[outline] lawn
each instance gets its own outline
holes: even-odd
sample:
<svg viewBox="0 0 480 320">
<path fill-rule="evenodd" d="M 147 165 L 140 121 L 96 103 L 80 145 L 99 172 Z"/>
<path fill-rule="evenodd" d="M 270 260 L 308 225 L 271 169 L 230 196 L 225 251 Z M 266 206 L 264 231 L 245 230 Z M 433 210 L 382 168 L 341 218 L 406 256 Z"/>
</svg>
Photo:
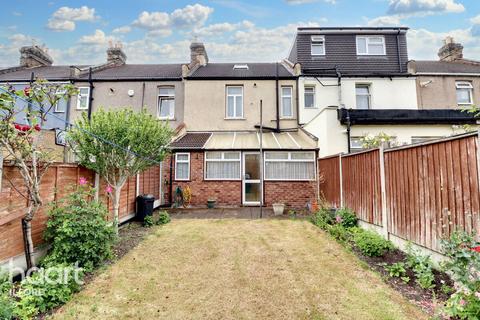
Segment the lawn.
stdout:
<svg viewBox="0 0 480 320">
<path fill-rule="evenodd" d="M 296 220 L 226 220 L 175 220 L 166 226 L 158 227 L 141 243 L 116 263 L 103 272 L 69 303 L 60 309 L 54 318 L 60 319 L 284 319 L 427 319 L 426 315 L 385 284 L 378 275 L 366 269 L 358 259 L 308 222 Z"/>
</svg>

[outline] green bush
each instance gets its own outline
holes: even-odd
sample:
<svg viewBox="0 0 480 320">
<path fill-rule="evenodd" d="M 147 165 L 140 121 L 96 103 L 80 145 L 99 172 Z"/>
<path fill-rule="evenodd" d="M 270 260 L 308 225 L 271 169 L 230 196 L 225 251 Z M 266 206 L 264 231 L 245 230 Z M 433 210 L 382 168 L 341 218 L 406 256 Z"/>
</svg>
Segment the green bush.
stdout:
<svg viewBox="0 0 480 320">
<path fill-rule="evenodd" d="M 323 208 L 322 208 L 314 214 L 311 218 L 311 222 L 318 227 L 324 230 L 327 230 L 329 225 L 331 225 L 334 223 L 334 219 L 333 215 L 329 209 Z"/>
<path fill-rule="evenodd" d="M 353 235 L 353 240 L 355 244 L 359 249 L 365 256 L 375 257 L 379 257 L 384 255 L 389 250 L 393 249 L 393 245 L 390 241 L 386 240 L 381 236 L 375 232 L 366 230 L 362 232 L 355 232 Z"/>
<path fill-rule="evenodd" d="M 156 224 L 159 225 L 161 225 L 169 223 L 171 220 L 171 219 L 167 211 L 161 211 L 159 214 L 157 221 L 156 219 Z"/>
<path fill-rule="evenodd" d="M 47 266 L 61 264 L 72 264 L 76 263 L 87 271 L 91 271 L 107 259 L 111 258 L 113 255 L 112 247 L 116 238 L 116 236 L 113 228 L 107 220 L 108 211 L 103 204 L 97 201 L 93 200 L 93 189 L 85 186 L 80 186 L 65 199 L 60 201 L 60 203 L 55 203 L 49 213 L 45 235 L 46 241 L 51 243 L 51 248 L 41 265 Z"/>
<path fill-rule="evenodd" d="M 435 277 L 433 271 L 433 265 L 430 256 L 426 255 L 421 255 L 419 251 L 413 249 L 410 243 L 407 247 L 407 266 L 413 270 L 416 278 L 416 282 L 421 288 L 426 289 L 431 289 L 435 287 L 434 280 L 435 282 Z"/>
<path fill-rule="evenodd" d="M 14 312 L 15 302 L 13 298 L 10 294 L 11 288 L 12 290 L 12 285 L 9 279 L 8 280 L 8 275 L 0 270 L 0 319 L 8 320 L 13 318 Z"/>
<path fill-rule="evenodd" d="M 342 208 L 336 212 L 336 222 L 341 224 L 343 227 L 347 228 L 351 228 L 357 226 L 357 222 L 358 220 L 355 214 L 352 210 L 346 208 Z"/>
<path fill-rule="evenodd" d="M 67 265 L 60 265 L 50 267 L 45 269 L 41 269 L 29 277 L 23 280 L 20 284 L 16 295 L 18 300 L 15 306 L 14 315 L 20 319 L 30 319 L 39 313 L 45 312 L 63 304 L 70 300 L 73 294 L 79 290 L 82 283 L 83 275 L 82 269 Z"/>
<path fill-rule="evenodd" d="M 149 228 L 153 226 L 154 225 L 154 221 L 152 216 L 150 215 L 148 215 L 144 217 L 143 226 Z"/>
<path fill-rule="evenodd" d="M 404 277 L 406 274 L 405 263 L 401 262 L 397 262 L 390 265 L 388 265 L 384 267 L 387 272 L 388 272 L 390 277 Z"/>
<path fill-rule="evenodd" d="M 350 231 L 340 224 L 336 224 L 334 225 L 328 226 L 327 230 L 330 235 L 338 241 L 342 243 L 346 243 L 351 238 L 351 234 Z"/>
</svg>

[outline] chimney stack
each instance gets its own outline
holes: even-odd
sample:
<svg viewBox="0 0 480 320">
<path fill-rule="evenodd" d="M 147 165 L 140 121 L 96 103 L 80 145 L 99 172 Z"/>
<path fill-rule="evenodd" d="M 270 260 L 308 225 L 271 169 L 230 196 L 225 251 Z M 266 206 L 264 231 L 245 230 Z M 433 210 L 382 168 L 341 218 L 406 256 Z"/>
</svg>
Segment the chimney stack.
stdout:
<svg viewBox="0 0 480 320">
<path fill-rule="evenodd" d="M 108 63 L 112 63 L 116 66 L 124 65 L 126 63 L 127 57 L 125 53 L 123 52 L 121 43 L 117 43 L 113 46 L 110 42 L 110 46 L 107 50 L 107 61 Z"/>
<path fill-rule="evenodd" d="M 46 66 L 50 66 L 53 64 L 53 60 L 51 56 L 45 51 L 47 50 L 36 45 L 32 46 L 25 46 L 20 49 L 20 66 L 29 68 L 34 67 Z"/>
<path fill-rule="evenodd" d="M 449 62 L 463 59 L 463 46 L 459 43 L 455 43 L 453 38 L 451 36 L 447 36 L 445 40 L 444 41 L 444 45 L 439 49 L 438 54 L 440 61 L 445 61 Z"/>
<path fill-rule="evenodd" d="M 208 57 L 204 44 L 200 42 L 192 42 L 190 46 L 191 56 L 191 61 L 188 67 L 191 69 L 196 66 L 199 65 L 205 66 L 208 62 Z"/>
</svg>

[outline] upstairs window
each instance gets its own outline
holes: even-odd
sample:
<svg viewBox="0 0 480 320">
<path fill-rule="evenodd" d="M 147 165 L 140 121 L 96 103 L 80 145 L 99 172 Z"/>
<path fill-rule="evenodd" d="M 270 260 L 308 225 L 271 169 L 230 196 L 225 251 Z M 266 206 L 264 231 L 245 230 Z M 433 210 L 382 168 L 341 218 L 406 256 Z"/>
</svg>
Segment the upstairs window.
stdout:
<svg viewBox="0 0 480 320">
<path fill-rule="evenodd" d="M 89 106 L 89 102 L 90 88 L 88 87 L 81 87 L 79 88 L 78 88 L 77 107 L 78 110 L 87 110 Z"/>
<path fill-rule="evenodd" d="M 315 108 L 315 87 L 311 86 L 313 87 L 305 87 L 304 90 L 304 107 L 307 108 Z"/>
<path fill-rule="evenodd" d="M 175 99 L 175 87 L 159 87 L 158 104 L 158 108 L 157 115 L 159 119 L 174 119 Z"/>
<path fill-rule="evenodd" d="M 67 104 L 67 102 L 65 98 L 60 98 L 57 102 L 54 107 L 54 112 L 57 113 L 62 113 L 66 112 Z M 57 90 L 56 95 L 61 97 L 61 96 L 65 95 L 66 91 L 65 89 L 61 90 Z"/>
<path fill-rule="evenodd" d="M 311 55 L 325 55 L 325 37 L 323 36 L 312 36 L 311 39 Z"/>
<path fill-rule="evenodd" d="M 281 110 L 282 112 L 281 116 L 284 118 L 289 118 L 293 117 L 292 96 L 292 87 L 286 86 L 282 86 L 281 91 L 281 102 L 282 106 Z"/>
<path fill-rule="evenodd" d="M 457 104 L 460 105 L 469 105 L 473 104 L 473 87 L 471 82 L 465 81 L 457 81 L 456 84 L 456 90 Z"/>
<path fill-rule="evenodd" d="M 231 119 L 239 119 L 243 118 L 243 86 L 226 86 L 226 118 Z"/>
<path fill-rule="evenodd" d="M 384 37 L 380 36 L 357 36 L 356 41 L 357 55 L 386 55 L 385 45 L 385 41 Z"/>
<path fill-rule="evenodd" d="M 355 91 L 356 89 L 356 108 L 359 109 L 369 109 L 372 107 L 371 106 L 370 85 L 366 84 L 356 84 Z"/>
</svg>

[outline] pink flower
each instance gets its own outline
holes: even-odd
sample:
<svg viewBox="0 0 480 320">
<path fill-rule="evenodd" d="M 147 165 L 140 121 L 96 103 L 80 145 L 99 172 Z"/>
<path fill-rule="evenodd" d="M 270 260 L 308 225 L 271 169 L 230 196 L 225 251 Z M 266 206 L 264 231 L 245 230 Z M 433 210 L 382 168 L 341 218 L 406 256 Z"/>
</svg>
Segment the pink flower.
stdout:
<svg viewBox="0 0 480 320">
<path fill-rule="evenodd" d="M 338 223 L 342 223 L 342 217 L 338 215 L 336 217 L 336 222 Z"/>
<path fill-rule="evenodd" d="M 86 178 L 84 177 L 80 177 L 79 180 L 79 185 L 86 185 L 88 182 Z"/>
<path fill-rule="evenodd" d="M 475 296 L 479 299 L 480 299 L 480 292 L 475 292 Z"/>
<path fill-rule="evenodd" d="M 459 303 L 461 306 L 465 306 L 467 302 L 463 299 L 462 298 L 459 302 Z"/>
<path fill-rule="evenodd" d="M 111 193 L 113 190 L 111 186 L 109 185 L 108 184 L 106 188 L 105 189 L 106 194 L 107 193 Z"/>
</svg>

